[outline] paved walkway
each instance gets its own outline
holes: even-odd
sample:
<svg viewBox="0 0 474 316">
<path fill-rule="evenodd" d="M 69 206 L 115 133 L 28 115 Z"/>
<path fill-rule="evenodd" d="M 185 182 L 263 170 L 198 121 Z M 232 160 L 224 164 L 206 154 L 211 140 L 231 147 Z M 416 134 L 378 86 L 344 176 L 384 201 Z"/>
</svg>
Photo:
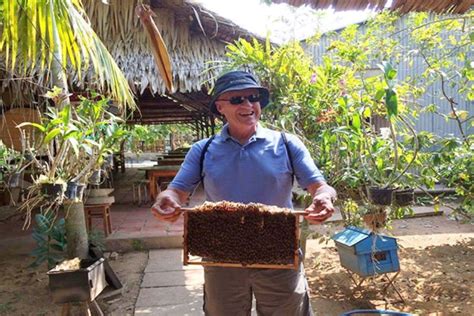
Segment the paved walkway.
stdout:
<svg viewBox="0 0 474 316">
<path fill-rule="evenodd" d="M 203 297 L 203 293 L 202 289 L 204 281 L 203 276 L 203 270 L 201 266 L 192 265 L 186 266 L 182 266 L 182 249 L 165 249 L 161 250 L 150 250 L 149 255 L 149 259 L 142 282 L 139 295 L 135 307 L 135 315 L 157 315 L 161 316 L 170 315 L 203 315 L 202 309 Z"/>
</svg>

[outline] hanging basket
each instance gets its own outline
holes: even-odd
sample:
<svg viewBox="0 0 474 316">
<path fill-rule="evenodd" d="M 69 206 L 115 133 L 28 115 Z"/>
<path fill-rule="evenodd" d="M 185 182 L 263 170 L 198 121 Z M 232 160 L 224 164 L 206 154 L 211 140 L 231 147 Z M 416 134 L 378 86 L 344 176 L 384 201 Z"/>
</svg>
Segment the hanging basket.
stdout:
<svg viewBox="0 0 474 316">
<path fill-rule="evenodd" d="M 42 183 L 40 188 L 41 192 L 47 199 L 51 200 L 55 200 L 62 197 L 62 196 L 64 192 L 64 188 L 63 184 L 57 183 Z"/>
<path fill-rule="evenodd" d="M 11 188 L 16 188 L 21 187 L 23 178 L 23 173 L 21 172 L 17 172 L 10 174 L 10 176 L 8 178 L 8 187 Z"/>
<path fill-rule="evenodd" d="M 101 181 L 102 170 L 99 169 L 99 170 L 94 171 L 91 175 L 88 180 L 88 183 L 92 185 L 98 185 L 102 182 Z"/>
<path fill-rule="evenodd" d="M 70 200 L 82 200 L 83 195 L 85 187 L 85 185 L 74 182 L 68 182 L 67 187 L 65 193 L 65 197 Z"/>
<path fill-rule="evenodd" d="M 412 189 L 402 189 L 398 190 L 395 190 L 393 194 L 394 204 L 397 206 L 402 206 L 400 207 L 412 205 L 414 202 L 414 190 Z"/>
<path fill-rule="evenodd" d="M 374 204 L 379 205 L 391 205 L 392 203 L 392 197 L 394 189 L 388 188 L 370 187 L 368 190 L 368 197 L 370 201 Z"/>
</svg>

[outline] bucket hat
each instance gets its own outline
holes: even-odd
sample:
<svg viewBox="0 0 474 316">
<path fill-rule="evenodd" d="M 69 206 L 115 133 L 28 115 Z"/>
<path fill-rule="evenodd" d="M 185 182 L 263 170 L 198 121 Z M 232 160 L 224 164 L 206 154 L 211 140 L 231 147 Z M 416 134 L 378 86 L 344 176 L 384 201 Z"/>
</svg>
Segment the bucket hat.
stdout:
<svg viewBox="0 0 474 316">
<path fill-rule="evenodd" d="M 221 94 L 231 91 L 235 91 L 247 89 L 258 89 L 260 97 L 260 105 L 262 109 L 269 103 L 269 91 L 264 87 L 260 86 L 257 82 L 256 78 L 251 74 L 247 72 L 243 71 L 233 71 L 226 73 L 217 79 L 209 106 L 211 112 L 217 115 L 220 115 L 216 107 L 215 102 Z"/>
</svg>

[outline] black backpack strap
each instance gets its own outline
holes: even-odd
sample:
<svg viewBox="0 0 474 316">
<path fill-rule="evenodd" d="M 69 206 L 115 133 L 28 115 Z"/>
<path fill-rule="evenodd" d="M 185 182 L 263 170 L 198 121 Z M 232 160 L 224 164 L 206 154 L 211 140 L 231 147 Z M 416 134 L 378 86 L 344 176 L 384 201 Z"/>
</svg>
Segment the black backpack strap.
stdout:
<svg viewBox="0 0 474 316">
<path fill-rule="evenodd" d="M 201 177 L 200 181 L 203 182 L 204 175 L 203 172 L 205 155 L 207 151 L 209 146 L 212 142 L 214 139 L 216 135 L 215 134 L 211 136 L 205 144 L 201 152 L 200 159 L 200 173 Z"/>
<path fill-rule="evenodd" d="M 294 183 L 294 179 L 295 177 L 293 161 L 287 138 L 285 133 L 282 130 L 281 135 L 281 136 L 283 140 L 288 156 L 291 168 L 292 176 L 292 184 Z"/>
</svg>

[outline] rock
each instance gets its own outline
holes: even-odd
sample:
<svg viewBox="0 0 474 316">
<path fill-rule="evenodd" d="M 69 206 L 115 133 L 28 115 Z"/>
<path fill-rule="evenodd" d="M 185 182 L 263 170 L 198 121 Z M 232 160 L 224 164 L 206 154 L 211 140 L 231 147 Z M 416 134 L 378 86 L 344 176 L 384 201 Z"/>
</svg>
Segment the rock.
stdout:
<svg viewBox="0 0 474 316">
<path fill-rule="evenodd" d="M 117 260 L 119 255 L 117 252 L 112 252 L 110 255 L 109 259 L 112 260 Z"/>
</svg>

